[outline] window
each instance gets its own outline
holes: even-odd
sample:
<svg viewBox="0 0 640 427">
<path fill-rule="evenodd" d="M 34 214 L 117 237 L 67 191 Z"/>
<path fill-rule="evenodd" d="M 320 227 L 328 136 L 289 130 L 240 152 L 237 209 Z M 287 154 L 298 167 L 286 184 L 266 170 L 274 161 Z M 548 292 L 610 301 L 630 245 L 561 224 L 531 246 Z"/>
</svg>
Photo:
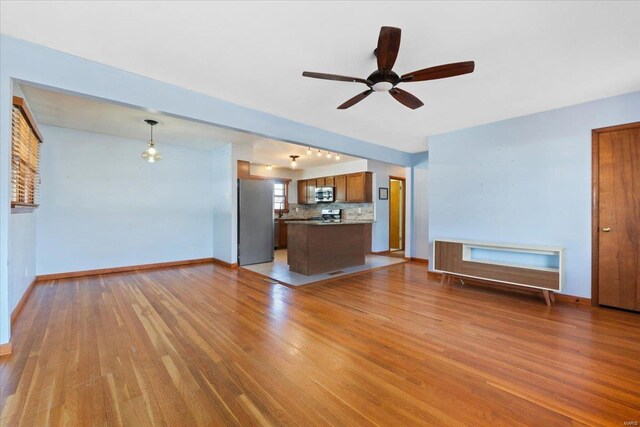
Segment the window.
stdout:
<svg viewBox="0 0 640 427">
<path fill-rule="evenodd" d="M 274 181 L 274 209 L 276 213 L 284 212 L 288 212 L 288 182 L 284 181 Z"/>
<path fill-rule="evenodd" d="M 38 207 L 39 179 L 39 163 L 40 145 L 42 137 L 36 126 L 35 122 L 23 99 L 15 96 L 13 100 L 11 146 L 11 182 L 12 190 L 11 207 L 18 211 L 32 209 Z"/>
</svg>

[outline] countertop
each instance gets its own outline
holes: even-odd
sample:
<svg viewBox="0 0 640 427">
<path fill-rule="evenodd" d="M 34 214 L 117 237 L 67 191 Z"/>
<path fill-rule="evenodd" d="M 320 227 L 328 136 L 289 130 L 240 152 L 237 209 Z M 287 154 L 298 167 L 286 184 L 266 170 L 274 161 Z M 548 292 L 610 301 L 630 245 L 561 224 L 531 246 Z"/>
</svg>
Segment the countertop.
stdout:
<svg viewBox="0 0 640 427">
<path fill-rule="evenodd" d="M 375 221 L 371 220 L 342 220 L 339 222 L 329 222 L 314 220 L 293 221 L 287 220 L 285 223 L 295 225 L 293 224 L 300 225 L 317 225 L 321 226 L 342 225 L 365 224 L 371 224 Z"/>
</svg>

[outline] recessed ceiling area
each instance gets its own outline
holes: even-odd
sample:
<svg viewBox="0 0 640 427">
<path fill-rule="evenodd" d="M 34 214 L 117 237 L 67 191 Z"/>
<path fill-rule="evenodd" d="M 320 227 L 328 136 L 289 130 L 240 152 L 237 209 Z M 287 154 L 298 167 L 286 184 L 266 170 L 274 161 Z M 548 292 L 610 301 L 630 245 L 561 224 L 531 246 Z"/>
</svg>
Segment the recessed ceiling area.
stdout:
<svg viewBox="0 0 640 427">
<path fill-rule="evenodd" d="M 466 127 L 640 90 L 640 2 L 295 2 L 152 2 L 137 1 L 117 2 L 24 2 L 1 2 L 0 25 L 4 33 L 108 65 L 344 135 L 409 152 L 425 151 L 428 136 Z M 401 27 L 402 39 L 394 71 L 404 73 L 449 62 L 476 61 L 475 73 L 448 79 L 407 84 L 402 87 L 426 103 L 414 112 L 394 101 L 388 93 L 375 93 L 356 106 L 342 112 L 335 107 L 367 88 L 363 84 L 309 79 L 300 75 L 305 70 L 366 78 L 376 67 L 373 52 L 381 25 Z"/>
<path fill-rule="evenodd" d="M 152 119 L 159 122 L 154 128 L 154 140 L 160 145 L 169 144 L 201 149 L 214 149 L 228 143 L 252 145 L 254 161 L 259 164 L 269 164 L 285 168 L 290 166 L 290 155 L 299 155 L 298 170 L 336 163 L 334 152 L 331 159 L 326 157 L 327 152 L 322 149 L 322 156 L 314 155 L 306 155 L 307 147 L 271 139 L 171 116 L 164 114 L 112 103 L 24 85 L 19 85 L 38 124 L 55 126 L 146 141 L 149 137 L 149 126 L 143 120 Z M 353 161 L 358 158 L 341 154 L 339 162 Z"/>
</svg>

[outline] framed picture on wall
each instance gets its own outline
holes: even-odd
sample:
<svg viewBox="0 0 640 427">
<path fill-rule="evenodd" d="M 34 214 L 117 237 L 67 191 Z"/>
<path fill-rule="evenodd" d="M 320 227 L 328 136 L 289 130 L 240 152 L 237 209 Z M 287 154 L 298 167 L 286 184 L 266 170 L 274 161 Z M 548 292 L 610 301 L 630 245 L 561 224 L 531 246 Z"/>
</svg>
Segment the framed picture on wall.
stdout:
<svg viewBox="0 0 640 427">
<path fill-rule="evenodd" d="M 379 187 L 379 194 L 378 196 L 379 200 L 388 200 L 388 188 L 384 187 Z"/>
</svg>

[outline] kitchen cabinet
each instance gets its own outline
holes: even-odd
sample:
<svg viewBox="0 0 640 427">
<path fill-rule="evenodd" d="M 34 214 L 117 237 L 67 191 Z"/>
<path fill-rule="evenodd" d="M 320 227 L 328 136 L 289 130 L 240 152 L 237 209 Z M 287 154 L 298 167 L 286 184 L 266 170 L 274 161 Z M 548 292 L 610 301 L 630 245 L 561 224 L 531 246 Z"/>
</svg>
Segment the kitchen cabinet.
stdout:
<svg viewBox="0 0 640 427">
<path fill-rule="evenodd" d="M 316 180 L 306 180 L 306 188 L 307 200 L 307 204 L 316 204 L 315 199 Z"/>
<path fill-rule="evenodd" d="M 288 237 L 287 228 L 288 226 L 285 220 L 281 219 L 278 219 L 278 243 L 277 247 L 278 249 L 287 248 L 287 235 Z"/>
<path fill-rule="evenodd" d="M 297 183 L 297 194 L 298 204 L 307 204 L 307 196 L 306 181 L 304 180 L 299 180 Z"/>
<path fill-rule="evenodd" d="M 305 275 L 312 275 L 331 272 L 346 268 L 365 264 L 366 260 L 365 244 L 366 234 L 366 226 L 371 224 L 359 223 L 344 223 L 324 224 L 320 222 L 313 222 L 301 221 L 288 223 L 288 241 L 287 258 L 290 271 Z"/>
<path fill-rule="evenodd" d="M 334 177 L 334 183 L 335 191 L 334 193 L 336 202 L 346 202 L 346 175 L 341 175 Z"/>
<path fill-rule="evenodd" d="M 298 197 L 298 204 L 315 204 L 315 189 L 321 187 L 330 186 L 335 188 L 334 193 L 335 202 L 364 203 L 368 203 L 372 202 L 372 172 L 362 172 L 345 175 L 341 175 L 304 180 L 297 181 Z"/>
<path fill-rule="evenodd" d="M 361 202 L 372 202 L 372 174 L 369 172 L 362 172 L 360 173 L 350 174 L 346 176 L 347 180 L 346 184 L 347 188 L 346 195 L 347 202 L 352 202 L 356 203 Z"/>
<path fill-rule="evenodd" d="M 368 223 L 369 224 L 365 224 L 365 234 L 364 243 L 365 245 L 364 250 L 365 254 L 370 254 L 372 251 L 372 224 Z M 286 243 L 286 239 L 285 237 L 285 241 Z"/>
</svg>

